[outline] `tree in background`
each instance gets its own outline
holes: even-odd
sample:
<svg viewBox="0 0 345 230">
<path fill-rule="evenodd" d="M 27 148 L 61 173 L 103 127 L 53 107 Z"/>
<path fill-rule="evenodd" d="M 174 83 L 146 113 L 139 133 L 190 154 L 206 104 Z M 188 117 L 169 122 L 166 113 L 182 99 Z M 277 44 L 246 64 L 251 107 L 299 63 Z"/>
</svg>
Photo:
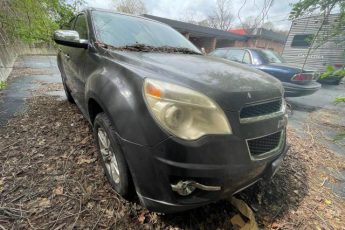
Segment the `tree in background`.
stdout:
<svg viewBox="0 0 345 230">
<path fill-rule="evenodd" d="M 337 35 L 345 35 L 345 30 L 344 32 L 345 24 L 345 0 L 302 0 L 295 4 L 294 3 L 292 9 L 290 13 L 290 19 L 295 19 L 299 17 L 306 16 L 313 14 L 320 14 L 325 16 L 333 12 L 339 12 L 338 22 L 332 25 L 333 27 L 332 33 L 327 37 L 322 39 L 326 42 L 329 37 L 333 37 Z M 345 42 L 344 40 L 340 42 Z"/>
<path fill-rule="evenodd" d="M 29 43 L 46 42 L 50 42 L 53 31 L 57 29 L 62 25 L 68 22 L 76 11 L 77 7 L 83 4 L 83 0 L 67 1 L 69 0 L 0 0 L 0 32 L 6 33 L 6 35 L 11 41 L 20 40 Z"/>
<path fill-rule="evenodd" d="M 130 14 L 139 15 L 147 13 L 147 10 L 145 5 L 143 1 L 141 0 L 113 0 L 115 7 L 117 11 Z"/>
<path fill-rule="evenodd" d="M 292 9 L 290 13 L 290 19 L 295 19 L 299 17 L 313 14 L 317 13 L 323 15 L 325 17 L 334 11 L 339 12 L 339 17 L 336 23 L 331 26 L 333 26 L 332 31 L 329 36 L 320 38 L 318 42 L 322 43 L 327 41 L 330 37 L 339 36 L 345 36 L 345 1 L 343 0 L 302 0 L 295 4 L 294 3 Z M 335 70 L 333 66 L 327 66 L 327 69 L 325 73 L 323 73 L 323 77 L 334 76 L 338 75 L 341 76 L 345 76 L 345 69 Z M 336 98 L 337 103 L 341 102 L 345 103 L 345 97 L 343 96 Z M 339 134 L 337 139 L 345 139 L 345 134 Z M 345 38 L 338 42 L 345 44 Z"/>
<path fill-rule="evenodd" d="M 234 17 L 231 11 L 231 7 L 232 3 L 231 0 L 216 0 L 216 5 L 214 9 L 211 13 L 203 23 L 208 26 L 214 28 L 224 30 L 229 30 L 233 22 L 234 18 Z"/>
<path fill-rule="evenodd" d="M 259 20 L 257 20 L 258 18 L 254 16 L 249 16 L 245 18 L 243 22 L 238 26 L 242 26 L 241 27 L 246 30 L 251 30 L 255 29 L 259 27 Z"/>
</svg>

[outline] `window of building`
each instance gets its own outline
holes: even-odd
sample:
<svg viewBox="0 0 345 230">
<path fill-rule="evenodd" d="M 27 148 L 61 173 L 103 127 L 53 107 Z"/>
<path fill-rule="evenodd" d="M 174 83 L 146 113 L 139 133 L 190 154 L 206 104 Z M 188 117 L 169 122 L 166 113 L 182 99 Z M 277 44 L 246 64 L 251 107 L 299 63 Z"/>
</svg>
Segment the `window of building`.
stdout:
<svg viewBox="0 0 345 230">
<path fill-rule="evenodd" d="M 75 25 L 74 30 L 75 30 L 79 33 L 80 39 L 88 39 L 88 33 L 86 21 L 86 18 L 84 14 L 80 14 L 77 19 Z"/>
<path fill-rule="evenodd" d="M 291 47 L 302 47 L 307 48 L 311 45 L 314 38 L 314 35 L 312 34 L 303 34 L 301 35 L 295 35 L 293 38 L 291 45 Z"/>
</svg>

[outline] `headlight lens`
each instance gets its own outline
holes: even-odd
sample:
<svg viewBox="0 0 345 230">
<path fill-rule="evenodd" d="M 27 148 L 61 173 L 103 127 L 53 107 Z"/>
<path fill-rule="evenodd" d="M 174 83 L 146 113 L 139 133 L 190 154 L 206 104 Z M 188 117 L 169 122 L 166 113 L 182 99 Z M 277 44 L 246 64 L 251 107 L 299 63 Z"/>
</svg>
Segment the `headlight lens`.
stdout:
<svg viewBox="0 0 345 230">
<path fill-rule="evenodd" d="M 144 94 L 145 100 L 150 111 L 154 118 L 159 124 L 163 128 L 170 133 L 182 139 L 189 140 L 194 140 L 208 134 L 232 134 L 231 127 L 223 111 L 216 103 L 206 96 L 193 90 L 173 84 L 151 79 L 146 79 L 144 85 Z"/>
</svg>

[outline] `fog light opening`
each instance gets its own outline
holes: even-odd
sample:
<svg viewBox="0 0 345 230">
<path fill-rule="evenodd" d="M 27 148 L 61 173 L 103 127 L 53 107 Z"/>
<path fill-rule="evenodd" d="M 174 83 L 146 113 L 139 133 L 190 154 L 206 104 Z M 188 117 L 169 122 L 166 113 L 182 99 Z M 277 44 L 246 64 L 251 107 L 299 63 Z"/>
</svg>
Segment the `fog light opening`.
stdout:
<svg viewBox="0 0 345 230">
<path fill-rule="evenodd" d="M 173 191 L 177 192 L 179 195 L 183 196 L 187 196 L 194 192 L 194 191 L 196 188 L 197 187 L 193 186 L 193 181 L 180 181 L 175 185 L 171 185 Z"/>
<path fill-rule="evenodd" d="M 179 181 L 178 183 L 174 185 L 173 183 L 171 186 L 173 191 L 177 192 L 179 195 L 183 196 L 187 196 L 193 193 L 196 188 L 201 190 L 208 191 L 220 191 L 222 187 L 218 186 L 210 186 L 204 185 L 194 181 Z"/>
</svg>

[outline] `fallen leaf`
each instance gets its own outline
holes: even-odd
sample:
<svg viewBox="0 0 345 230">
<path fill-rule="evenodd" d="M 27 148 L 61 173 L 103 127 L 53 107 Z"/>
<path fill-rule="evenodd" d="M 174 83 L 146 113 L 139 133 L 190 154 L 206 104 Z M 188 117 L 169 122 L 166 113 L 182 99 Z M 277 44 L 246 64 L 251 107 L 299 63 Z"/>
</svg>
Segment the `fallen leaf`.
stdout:
<svg viewBox="0 0 345 230">
<path fill-rule="evenodd" d="M 47 198 L 37 198 L 37 199 L 31 202 L 30 205 L 30 206 L 35 207 L 43 208 L 46 207 L 50 207 L 51 203 L 49 199 Z"/>
<path fill-rule="evenodd" d="M 80 158 L 82 159 L 79 159 L 77 163 L 78 165 L 86 163 L 87 164 L 88 164 L 92 163 L 96 161 L 96 158 L 88 159 Z"/>
<path fill-rule="evenodd" d="M 49 199 L 47 198 L 41 198 L 41 199 L 38 204 L 40 208 L 41 207 L 49 207 L 50 205 L 51 204 Z"/>
<path fill-rule="evenodd" d="M 0 180 L 0 194 L 4 189 L 4 180 L 2 177 Z"/>
<path fill-rule="evenodd" d="M 38 145 L 44 145 L 45 143 L 45 139 L 41 139 L 43 140 L 39 140 Z"/>
<path fill-rule="evenodd" d="M 58 186 L 54 189 L 53 193 L 57 195 L 59 195 L 63 194 L 63 187 L 62 186 Z"/>
<path fill-rule="evenodd" d="M 109 218 L 113 217 L 114 213 L 114 211 L 112 210 L 106 209 L 105 211 L 105 215 Z"/>
<path fill-rule="evenodd" d="M 83 145 L 87 144 L 89 141 L 89 137 L 87 137 L 83 139 L 80 143 Z"/>
<path fill-rule="evenodd" d="M 150 223 L 156 224 L 157 222 L 158 224 L 158 218 L 157 214 L 153 212 L 154 213 L 150 213 Z"/>
<path fill-rule="evenodd" d="M 245 224 L 244 220 L 242 218 L 239 214 L 237 214 L 230 219 L 232 220 L 230 220 L 233 226 L 239 226 L 237 227 L 242 228 Z"/>
<path fill-rule="evenodd" d="M 325 204 L 330 205 L 332 204 L 332 201 L 330 200 L 325 200 L 325 202 L 324 200 Z"/>
<path fill-rule="evenodd" d="M 249 220 L 242 228 L 241 226 L 241 230 L 257 230 L 259 229 L 257 225 L 253 211 L 250 208 L 243 200 L 238 199 L 234 197 L 231 197 L 230 201 L 233 206 L 237 208 L 241 214 L 248 218 Z"/>
<path fill-rule="evenodd" d="M 272 222 L 271 228 L 275 229 L 279 228 L 279 224 L 275 222 L 273 224 Z"/>
<path fill-rule="evenodd" d="M 139 223 L 144 224 L 146 216 L 145 218 L 145 212 L 143 212 L 139 215 L 138 219 Z"/>
<path fill-rule="evenodd" d="M 94 204 L 93 202 L 92 202 L 88 202 L 87 204 L 87 208 L 91 210 L 92 208 L 93 210 Z"/>
</svg>

